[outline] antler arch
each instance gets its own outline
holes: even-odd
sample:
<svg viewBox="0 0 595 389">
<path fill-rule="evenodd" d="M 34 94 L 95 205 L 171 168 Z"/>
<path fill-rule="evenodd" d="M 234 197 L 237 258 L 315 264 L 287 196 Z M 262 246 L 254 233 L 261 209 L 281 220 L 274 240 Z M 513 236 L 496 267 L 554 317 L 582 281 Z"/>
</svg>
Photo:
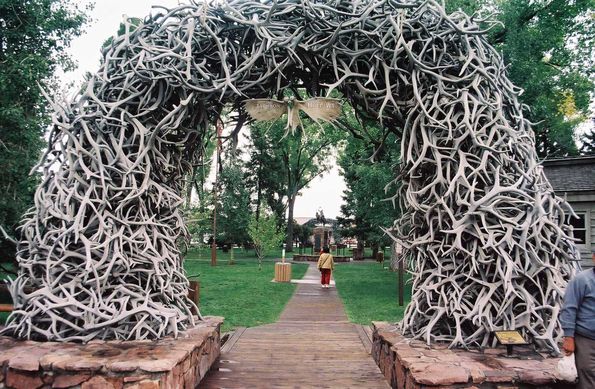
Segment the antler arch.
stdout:
<svg viewBox="0 0 595 389">
<path fill-rule="evenodd" d="M 248 97 L 268 97 L 299 82 L 312 96 L 338 89 L 358 111 L 381 120 L 389 128 L 402 134 L 401 200 L 407 212 L 395 226 L 406 240 L 407 254 L 413 259 L 414 295 L 401 327 L 409 336 L 466 347 L 490 344 L 493 329 L 520 327 L 526 335 L 553 349 L 560 333 L 557 314 L 562 289 L 573 272 L 573 248 L 562 220 L 569 207 L 553 193 L 537 162 L 532 134 L 517 98 L 519 91 L 508 81 L 501 58 L 485 39 L 477 24 L 463 13 L 446 15 L 439 2 L 382 0 L 365 2 L 291 0 L 265 3 L 237 0 L 224 3 L 196 3 L 158 11 L 138 27 L 128 26 L 125 33 L 104 50 L 102 65 L 75 102 L 56 107 L 48 151 L 41 162 L 45 175 L 35 197 L 35 208 L 25 221 L 19 252 L 19 277 L 11 286 L 17 308 L 4 331 L 18 337 L 82 342 L 97 338 L 158 338 L 193 325 L 177 241 L 186 234 L 180 210 L 183 176 L 200 151 L 210 125 L 218 116 L 224 103 L 236 103 Z"/>
</svg>

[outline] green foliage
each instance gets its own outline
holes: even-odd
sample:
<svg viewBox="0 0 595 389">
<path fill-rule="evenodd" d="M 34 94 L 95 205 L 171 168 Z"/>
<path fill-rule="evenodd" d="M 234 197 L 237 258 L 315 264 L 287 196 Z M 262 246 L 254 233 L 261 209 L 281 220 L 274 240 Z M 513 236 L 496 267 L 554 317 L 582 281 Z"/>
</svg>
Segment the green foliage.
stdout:
<svg viewBox="0 0 595 389">
<path fill-rule="evenodd" d="M 44 130 L 49 123 L 47 104 L 41 92 L 40 84 L 51 94 L 59 88 L 54 75 L 58 68 L 71 69 L 75 66 L 65 52 L 71 40 L 82 33 L 82 29 L 88 19 L 86 15 L 87 9 L 81 9 L 77 2 L 69 0 L 0 0 L 0 167 L 0 224 L 13 233 L 24 211 L 32 205 L 33 194 L 38 182 L 38 175 L 28 175 L 39 158 L 44 145 L 43 136 Z M 0 261 L 10 260 L 14 253 L 0 252 Z"/>
<path fill-rule="evenodd" d="M 309 238 L 312 236 L 313 232 L 313 226 L 308 223 L 301 225 L 297 223 L 293 219 L 293 224 L 294 224 L 293 228 L 294 236 L 302 245 L 303 246 L 308 243 Z"/>
<path fill-rule="evenodd" d="M 595 69 L 593 65 L 595 48 L 595 0 L 537 0 L 484 0 L 472 2 L 465 0 L 447 0 L 446 5 L 449 13 L 459 8 L 470 14 L 478 10 L 484 13 L 496 13 L 495 18 L 503 25 L 494 27 L 489 36 L 490 42 L 503 53 L 504 59 L 510 66 L 507 73 L 514 84 L 522 88 L 524 92 L 519 100 L 530 108 L 525 115 L 534 125 L 538 155 L 543 158 L 557 156 L 576 155 L 578 151 L 575 142 L 575 132 L 579 124 L 584 121 L 589 112 L 589 103 L 594 90 Z"/>
<path fill-rule="evenodd" d="M 251 218 L 248 227 L 248 233 L 254 245 L 254 247 L 259 263 L 259 268 L 261 268 L 263 258 L 270 252 L 279 246 L 283 241 L 285 236 L 283 232 L 279 231 L 278 222 L 274 214 L 264 211 L 257 220 L 255 214 Z"/>
<path fill-rule="evenodd" d="M 247 184 L 255 194 L 256 218 L 259 218 L 261 205 L 265 205 L 270 208 L 277 218 L 280 223 L 284 222 L 286 207 L 286 175 L 282 159 L 274 144 L 276 138 L 267 133 L 268 126 L 263 123 L 255 123 L 251 125 L 250 138 L 251 145 L 250 159 L 248 169 L 250 173 L 247 178 Z"/>
<path fill-rule="evenodd" d="M 212 232 L 212 219 L 213 215 L 212 213 L 213 209 L 212 204 L 212 195 L 206 192 L 205 191 L 198 205 L 192 205 L 185 210 L 185 219 L 189 234 L 190 234 L 191 241 L 200 244 L 205 244 L 205 237 L 210 235 Z"/>
<path fill-rule="evenodd" d="M 217 208 L 217 241 L 227 245 L 248 243 L 249 239 L 247 232 L 251 214 L 250 201 L 250 194 L 245 185 L 245 174 L 240 163 L 237 158 L 232 157 L 221 171 L 219 181 L 220 188 L 218 200 L 219 204 Z"/>
<path fill-rule="evenodd" d="M 186 206 L 190 207 L 193 192 L 197 195 L 200 200 L 208 199 L 208 195 L 205 188 L 207 179 L 209 174 L 212 163 L 210 157 L 214 156 L 216 143 L 212 138 L 206 138 L 205 143 L 196 164 L 192 166 L 191 170 L 187 175 L 186 179 L 187 183 L 186 188 Z"/>
<path fill-rule="evenodd" d="M 200 274 L 200 310 L 203 315 L 225 316 L 225 320 L 222 330 L 227 331 L 239 326 L 250 327 L 270 323 L 277 321 L 287 302 L 295 292 L 296 284 L 270 282 L 274 274 L 274 263 L 268 261 L 263 263 L 262 272 L 256 267 L 256 258 L 237 256 L 234 266 L 222 266 L 212 267 L 209 260 L 195 261 L 196 256 L 193 252 L 189 252 L 184 263 L 185 268 L 188 274 Z M 292 278 L 302 278 L 307 268 L 308 264 L 292 264 Z"/>
<path fill-rule="evenodd" d="M 252 146 L 251 159 L 250 163 L 252 172 L 251 181 L 255 188 L 257 205 L 262 199 L 271 208 L 279 220 L 284 220 L 285 210 L 288 209 L 288 220 L 293 220 L 293 210 L 296 198 L 302 189 L 307 187 L 312 180 L 330 169 L 333 158 L 334 147 L 342 140 L 343 132 L 332 126 L 327 124 L 321 126 L 302 116 L 303 127 L 298 129 L 294 134 L 286 134 L 285 124 L 284 120 L 279 120 L 271 124 L 264 122 L 252 124 L 250 137 Z M 293 244 L 293 223 L 287 223 L 287 250 L 292 252 Z"/>
<path fill-rule="evenodd" d="M 114 37 L 110 37 L 104 41 L 102 47 L 105 48 L 110 47 L 113 42 L 115 37 L 121 36 L 125 34 L 127 30 L 130 32 L 134 31 L 142 23 L 142 19 L 134 17 L 130 17 L 126 19 L 126 23 L 120 23 L 117 33 Z"/>
<path fill-rule="evenodd" d="M 378 263 L 356 263 L 348 264 L 338 263 L 333 276 L 337 286 L 337 290 L 341 298 L 350 321 L 361 324 L 368 324 L 372 321 L 382 321 L 395 322 L 402 319 L 405 308 L 411 299 L 411 285 L 405 285 L 405 306 L 398 306 L 397 283 L 397 273 L 385 269 Z"/>
<path fill-rule="evenodd" d="M 476 1 L 478 0 L 446 0 L 445 4 L 447 13 L 451 13 L 457 11 L 462 11 L 469 15 L 472 15 L 478 11 L 479 11 L 489 2 L 485 0 Z"/>
<path fill-rule="evenodd" d="M 391 228 L 395 219 L 400 216 L 400 210 L 394 206 L 392 201 L 388 200 L 397 191 L 393 184 L 386 186 L 394 180 L 399 159 L 399 147 L 393 134 L 389 134 L 384 144 L 376 153 L 376 146 L 366 140 L 353 137 L 349 138 L 345 147 L 339 155 L 338 162 L 347 187 L 343 196 L 345 202 L 341 207 L 342 216 L 338 218 L 342 236 L 347 237 L 356 237 L 360 243 L 364 242 L 376 249 L 390 244 L 390 239 L 380 228 Z M 381 129 L 369 126 L 364 131 L 377 139 L 381 138 Z M 384 188 L 389 188 L 388 194 Z M 375 159 L 371 160 L 373 154 Z"/>
</svg>

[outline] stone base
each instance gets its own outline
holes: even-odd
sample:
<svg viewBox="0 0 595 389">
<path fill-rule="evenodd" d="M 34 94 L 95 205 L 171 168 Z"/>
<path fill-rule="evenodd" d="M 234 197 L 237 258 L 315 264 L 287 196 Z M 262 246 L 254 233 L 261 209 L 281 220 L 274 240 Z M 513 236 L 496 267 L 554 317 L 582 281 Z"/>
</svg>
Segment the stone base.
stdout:
<svg viewBox="0 0 595 389">
<path fill-rule="evenodd" d="M 203 322 L 199 322 L 196 327 L 180 333 L 177 339 L 167 338 L 156 341 L 94 341 L 84 344 L 49 342 L 19 341 L 8 337 L 0 337 L 0 388 L 21 389 L 56 388 L 105 389 L 170 389 L 195 388 L 220 355 L 220 328 L 223 318 L 219 317 L 206 317 Z"/>
<path fill-rule="evenodd" d="M 300 262 L 317 262 L 320 256 L 321 255 L 319 255 L 294 254 L 293 257 L 293 261 Z M 347 256 L 337 256 L 333 255 L 333 258 L 334 262 L 349 262 L 351 261 L 351 257 Z"/>
<path fill-rule="evenodd" d="M 574 384 L 568 382 L 560 381 L 556 375 L 556 368 L 559 358 L 545 358 L 535 353 L 526 357 L 532 359 L 506 358 L 506 348 L 484 350 L 484 353 L 436 347 L 428 347 L 425 343 L 405 338 L 397 331 L 396 326 L 383 322 L 373 322 L 373 342 L 372 355 L 392 388 L 404 389 L 435 388 L 573 388 Z"/>
</svg>

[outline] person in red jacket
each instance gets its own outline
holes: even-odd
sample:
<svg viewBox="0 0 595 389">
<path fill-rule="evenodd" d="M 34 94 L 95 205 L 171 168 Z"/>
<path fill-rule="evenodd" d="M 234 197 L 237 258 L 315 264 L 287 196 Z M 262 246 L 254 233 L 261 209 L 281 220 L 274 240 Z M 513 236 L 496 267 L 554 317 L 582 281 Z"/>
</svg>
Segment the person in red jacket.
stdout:
<svg viewBox="0 0 595 389">
<path fill-rule="evenodd" d="M 330 253 L 329 247 L 324 247 L 318 261 L 317 267 L 321 272 L 321 282 L 322 288 L 330 288 L 330 280 L 332 271 L 334 268 L 334 262 L 333 257 Z"/>
</svg>

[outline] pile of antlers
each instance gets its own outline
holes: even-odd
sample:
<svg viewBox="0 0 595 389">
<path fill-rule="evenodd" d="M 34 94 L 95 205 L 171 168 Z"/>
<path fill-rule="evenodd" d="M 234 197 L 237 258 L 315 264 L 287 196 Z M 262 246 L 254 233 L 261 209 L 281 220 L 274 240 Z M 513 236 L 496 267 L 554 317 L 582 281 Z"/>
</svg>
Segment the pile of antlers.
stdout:
<svg viewBox="0 0 595 389">
<path fill-rule="evenodd" d="M 227 2 L 187 4 L 171 9 L 158 8 L 137 27 L 127 22 L 125 32 L 104 49 L 102 64 L 74 102 L 56 106 L 47 152 L 40 163 L 45 175 L 35 196 L 35 207 L 24 222 L 19 250 L 19 277 L 11 284 L 16 307 L 4 332 L 17 337 L 83 342 L 95 338 L 140 339 L 161 337 L 193 325 L 179 245 L 186 234 L 180 211 L 183 180 L 191 165 L 197 161 L 225 104 L 247 117 L 241 102 L 248 98 L 279 98 L 287 91 L 305 90 L 309 96 L 332 96 L 333 89 L 341 93 L 362 117 L 378 119 L 386 129 L 402 136 L 402 166 L 396 179 L 402 182 L 399 197 L 406 212 L 395 225 L 406 244 L 405 257 L 412 259 L 413 295 L 401 328 L 409 336 L 466 347 L 491 345 L 491 330 L 520 328 L 526 336 L 554 349 L 560 330 L 557 317 L 562 291 L 573 272 L 574 248 L 563 219 L 571 208 L 554 194 L 537 162 L 532 132 L 517 99 L 519 92 L 507 79 L 503 62 L 473 19 L 460 12 L 448 16 L 437 1 L 386 0 L 368 1 L 324 1 L 294 0 L 263 2 L 236 0 Z"/>
</svg>

